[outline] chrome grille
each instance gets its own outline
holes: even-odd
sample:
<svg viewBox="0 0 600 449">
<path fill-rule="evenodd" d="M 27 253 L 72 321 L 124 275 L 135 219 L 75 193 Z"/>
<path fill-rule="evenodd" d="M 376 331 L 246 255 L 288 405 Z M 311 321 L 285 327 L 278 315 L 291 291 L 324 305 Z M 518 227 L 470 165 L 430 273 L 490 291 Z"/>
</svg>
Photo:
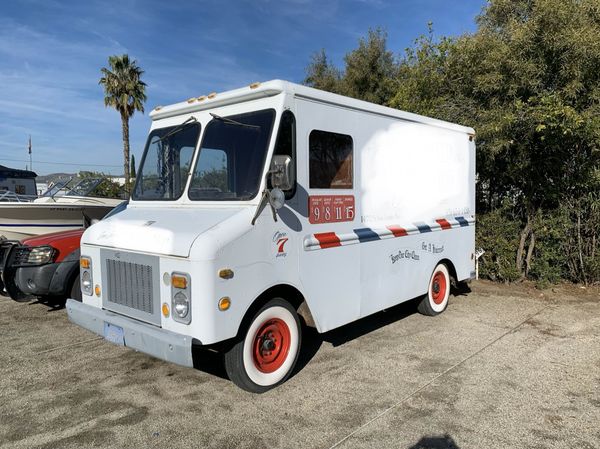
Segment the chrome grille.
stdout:
<svg viewBox="0 0 600 449">
<path fill-rule="evenodd" d="M 103 287 L 102 304 L 105 309 L 156 325 L 160 325 L 161 320 L 160 307 L 160 266 L 158 257 L 144 254 L 108 249 L 101 249 L 102 271 L 101 278 Z"/>
<path fill-rule="evenodd" d="M 152 266 L 117 260 L 107 259 L 106 262 L 108 285 L 107 298 L 109 302 L 117 304 L 141 311 L 150 314 L 154 314 L 153 287 L 153 273 Z"/>
</svg>

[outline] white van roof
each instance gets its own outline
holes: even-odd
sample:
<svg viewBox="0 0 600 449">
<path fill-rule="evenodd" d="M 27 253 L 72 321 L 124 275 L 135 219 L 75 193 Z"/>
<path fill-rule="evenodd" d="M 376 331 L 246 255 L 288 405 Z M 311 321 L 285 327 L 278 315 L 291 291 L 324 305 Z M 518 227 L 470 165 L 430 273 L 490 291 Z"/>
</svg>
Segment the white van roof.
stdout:
<svg viewBox="0 0 600 449">
<path fill-rule="evenodd" d="M 162 107 L 158 106 L 149 114 L 153 121 L 174 116 L 252 100 L 277 95 L 281 93 L 287 93 L 298 98 L 314 101 L 364 112 L 438 127 L 469 134 L 475 134 L 475 131 L 471 128 L 436 119 L 415 114 L 336 94 L 281 80 L 273 80 L 265 82 L 252 84 L 248 86 L 220 93 L 213 93 L 197 97 L 193 97 L 185 101 Z"/>
</svg>

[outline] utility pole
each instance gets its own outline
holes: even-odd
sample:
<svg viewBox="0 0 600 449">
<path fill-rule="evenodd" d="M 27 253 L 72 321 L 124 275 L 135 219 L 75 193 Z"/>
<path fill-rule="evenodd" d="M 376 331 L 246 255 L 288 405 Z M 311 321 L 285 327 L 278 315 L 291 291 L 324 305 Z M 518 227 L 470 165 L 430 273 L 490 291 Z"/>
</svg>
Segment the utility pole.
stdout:
<svg viewBox="0 0 600 449">
<path fill-rule="evenodd" d="M 28 148 L 30 163 L 30 170 L 33 170 L 32 161 L 32 148 L 31 135 L 29 135 L 29 139 Z"/>
</svg>

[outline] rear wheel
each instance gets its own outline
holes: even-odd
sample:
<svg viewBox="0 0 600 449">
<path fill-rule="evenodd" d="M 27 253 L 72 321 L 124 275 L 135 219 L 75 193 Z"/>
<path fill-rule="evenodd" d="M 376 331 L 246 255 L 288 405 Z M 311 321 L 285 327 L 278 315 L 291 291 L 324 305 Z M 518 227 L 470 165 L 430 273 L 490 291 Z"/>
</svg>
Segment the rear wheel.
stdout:
<svg viewBox="0 0 600 449">
<path fill-rule="evenodd" d="M 289 303 L 280 298 L 275 298 L 267 303 L 256 313 L 248 326 L 244 335 L 225 355 L 225 369 L 231 381 L 244 390 L 256 393 L 262 393 L 285 381 L 291 373 L 296 363 L 300 351 L 301 333 L 300 321 L 296 312 Z"/>
<path fill-rule="evenodd" d="M 425 315 L 433 316 L 442 312 L 446 309 L 448 302 L 451 284 L 450 283 L 450 277 L 448 269 L 445 264 L 438 264 L 434 270 L 430 280 L 427 293 L 422 299 L 418 306 L 418 311 Z"/>
</svg>

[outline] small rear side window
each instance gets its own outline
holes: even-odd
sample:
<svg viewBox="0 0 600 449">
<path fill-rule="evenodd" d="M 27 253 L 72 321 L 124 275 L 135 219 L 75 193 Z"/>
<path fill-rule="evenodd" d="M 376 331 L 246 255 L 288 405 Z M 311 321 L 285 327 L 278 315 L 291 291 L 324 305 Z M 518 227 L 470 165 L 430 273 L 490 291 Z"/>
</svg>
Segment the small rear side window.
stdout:
<svg viewBox="0 0 600 449">
<path fill-rule="evenodd" d="M 309 139 L 309 168 L 310 188 L 323 189 L 349 189 L 353 188 L 353 141 L 351 136 L 347 135 L 317 130 L 313 130 L 310 134 Z"/>
</svg>

